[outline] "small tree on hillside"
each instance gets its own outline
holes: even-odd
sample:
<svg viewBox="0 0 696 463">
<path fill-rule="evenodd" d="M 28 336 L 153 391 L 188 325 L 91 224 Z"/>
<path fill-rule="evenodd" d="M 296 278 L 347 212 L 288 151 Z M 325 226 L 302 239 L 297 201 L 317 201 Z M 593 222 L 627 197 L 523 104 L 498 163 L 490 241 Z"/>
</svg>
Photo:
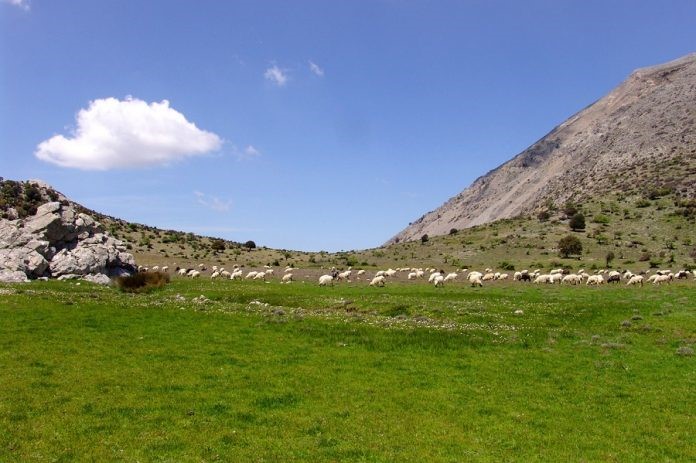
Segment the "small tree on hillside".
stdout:
<svg viewBox="0 0 696 463">
<path fill-rule="evenodd" d="M 614 252 L 612 251 L 608 251 L 605 257 L 606 265 L 606 267 L 609 267 L 611 262 L 614 260 L 615 256 Z"/>
<path fill-rule="evenodd" d="M 254 241 L 250 240 L 244 243 L 244 247 L 248 249 L 252 249 L 256 248 L 256 245 Z"/>
<path fill-rule="evenodd" d="M 429 241 L 429 238 L 427 234 L 423 234 L 421 238 L 421 243 L 424 244 Z"/>
<path fill-rule="evenodd" d="M 584 215 L 580 213 L 575 213 L 571 218 L 569 222 L 569 226 L 571 230 L 575 231 L 584 230 L 585 228 L 585 219 Z"/>
<path fill-rule="evenodd" d="M 213 239 L 211 243 L 211 247 L 213 251 L 218 252 L 224 251 L 226 247 L 225 244 L 224 240 L 220 239 Z"/>
<path fill-rule="evenodd" d="M 567 258 L 571 255 L 581 255 L 583 247 L 581 241 L 576 237 L 572 235 L 568 235 L 560 239 L 558 245 L 560 257 Z"/>
</svg>

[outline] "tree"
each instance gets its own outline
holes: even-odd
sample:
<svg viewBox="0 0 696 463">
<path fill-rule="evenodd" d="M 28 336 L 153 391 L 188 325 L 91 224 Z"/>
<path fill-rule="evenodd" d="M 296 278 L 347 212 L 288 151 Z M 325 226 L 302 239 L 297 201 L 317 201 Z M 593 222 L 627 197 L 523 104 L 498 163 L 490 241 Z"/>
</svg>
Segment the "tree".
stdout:
<svg viewBox="0 0 696 463">
<path fill-rule="evenodd" d="M 424 244 L 429 241 L 429 238 L 427 234 L 423 234 L 421 238 L 421 243 Z"/>
<path fill-rule="evenodd" d="M 569 222 L 569 227 L 574 231 L 584 230 L 585 228 L 585 218 L 583 214 L 581 213 L 575 213 L 571 218 Z"/>
<path fill-rule="evenodd" d="M 224 251 L 226 247 L 225 244 L 224 240 L 220 239 L 213 239 L 211 243 L 211 246 L 212 250 L 217 252 Z"/>
<path fill-rule="evenodd" d="M 244 243 L 244 247 L 248 249 L 255 249 L 256 247 L 256 245 L 254 241 L 250 240 Z"/>
<path fill-rule="evenodd" d="M 608 251 L 605 257 L 606 265 L 606 267 L 609 267 L 612 260 L 613 261 L 615 257 L 615 255 L 613 251 L 612 251 Z"/>
<path fill-rule="evenodd" d="M 568 235 L 560 239 L 558 244 L 559 252 L 562 258 L 567 258 L 571 255 L 581 255 L 583 247 L 581 241 L 576 237 L 572 235 Z"/>
</svg>

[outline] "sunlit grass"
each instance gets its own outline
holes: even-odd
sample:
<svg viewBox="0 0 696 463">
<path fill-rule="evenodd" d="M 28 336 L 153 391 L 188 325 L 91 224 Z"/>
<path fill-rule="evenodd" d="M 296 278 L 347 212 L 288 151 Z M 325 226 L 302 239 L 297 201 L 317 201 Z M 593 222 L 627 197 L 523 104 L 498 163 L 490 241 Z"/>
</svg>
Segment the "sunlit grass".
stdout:
<svg viewBox="0 0 696 463">
<path fill-rule="evenodd" d="M 677 355 L 678 348 L 692 347 L 696 339 L 696 289 L 691 282 L 655 288 L 571 288 L 507 285 L 474 289 L 462 285 L 437 288 L 421 284 L 394 284 L 382 289 L 353 284 L 324 289 L 312 284 L 175 280 L 168 287 L 145 294 L 128 294 L 83 283 L 54 282 L 2 287 L 0 311 L 0 461 L 566 461 L 688 461 L 696 458 L 696 443 L 693 438 L 696 372 L 693 356 Z"/>
</svg>

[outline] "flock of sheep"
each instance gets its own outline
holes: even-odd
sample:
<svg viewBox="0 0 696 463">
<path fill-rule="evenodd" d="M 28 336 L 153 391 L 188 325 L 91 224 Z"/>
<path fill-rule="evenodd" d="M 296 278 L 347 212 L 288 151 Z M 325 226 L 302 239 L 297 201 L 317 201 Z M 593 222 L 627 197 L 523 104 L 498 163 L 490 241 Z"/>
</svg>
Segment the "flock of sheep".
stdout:
<svg viewBox="0 0 696 463">
<path fill-rule="evenodd" d="M 515 272 L 512 277 L 507 273 L 495 272 L 489 268 L 482 272 L 463 269 L 448 273 L 433 268 L 403 268 L 379 270 L 370 278 L 364 269 L 355 271 L 350 267 L 342 272 L 332 267 L 329 273 L 319 276 L 318 281 L 319 286 L 332 286 L 337 282 L 350 282 L 352 277 L 369 280 L 369 286 L 383 287 L 391 279 L 400 274 L 407 274 L 407 280 L 424 280 L 428 274 L 428 283 L 441 288 L 445 283 L 460 279 L 465 280 L 474 287 L 482 287 L 485 282 L 508 280 L 538 284 L 601 285 L 607 283 L 620 283 L 625 280 L 627 286 L 642 286 L 645 282 L 658 285 L 680 279 L 696 278 L 696 271 L 682 270 L 674 273 L 670 270 L 658 270 L 651 274 L 650 270 L 635 274 L 628 270 L 621 272 L 614 270 L 600 270 L 593 274 L 589 274 L 582 269 L 575 273 L 559 268 L 543 274 L 540 268 L 533 271 L 524 270 Z M 211 268 L 210 279 L 228 279 L 232 280 L 241 279 L 268 280 L 274 276 L 274 269 L 266 265 L 263 270 L 253 270 L 246 272 L 236 264 L 229 270 L 213 265 Z M 195 268 L 176 268 L 176 274 L 185 277 L 198 278 L 208 270 L 204 263 Z M 281 278 L 281 283 L 287 284 L 294 281 L 293 272 L 298 269 L 286 267 Z M 138 271 L 160 271 L 166 273 L 170 270 L 168 266 L 155 266 L 148 268 L 140 266 Z"/>
</svg>

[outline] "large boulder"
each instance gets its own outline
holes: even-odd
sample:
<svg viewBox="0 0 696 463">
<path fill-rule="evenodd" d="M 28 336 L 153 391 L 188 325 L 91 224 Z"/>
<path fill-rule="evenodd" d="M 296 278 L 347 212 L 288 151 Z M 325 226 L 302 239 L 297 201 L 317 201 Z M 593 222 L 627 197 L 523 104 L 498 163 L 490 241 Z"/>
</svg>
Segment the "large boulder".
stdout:
<svg viewBox="0 0 696 463">
<path fill-rule="evenodd" d="M 83 213 L 78 213 L 72 205 L 59 202 L 48 202 L 37 208 L 37 213 L 22 220 L 0 220 L 0 268 L 3 280 L 24 281 L 28 277 L 32 279 L 43 277 L 59 277 L 63 275 L 94 275 L 93 280 L 104 283 L 109 276 L 117 276 L 133 273 L 135 269 L 135 261 L 121 241 L 115 239 L 102 230 L 101 225 L 90 216 Z M 23 273 L 24 279 L 20 278 L 19 273 Z"/>
</svg>

